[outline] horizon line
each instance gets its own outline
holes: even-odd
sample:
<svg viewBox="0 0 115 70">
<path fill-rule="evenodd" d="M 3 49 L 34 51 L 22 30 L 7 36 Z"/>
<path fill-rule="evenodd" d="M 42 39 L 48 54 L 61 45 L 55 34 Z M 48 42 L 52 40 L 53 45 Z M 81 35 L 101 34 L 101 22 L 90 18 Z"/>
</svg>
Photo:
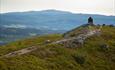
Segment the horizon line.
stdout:
<svg viewBox="0 0 115 70">
<path fill-rule="evenodd" d="M 0 14 L 15 13 L 19 13 L 28 12 L 35 12 L 46 11 L 50 10 L 59 11 L 66 12 L 74 14 L 85 14 L 98 15 L 111 16 L 115 16 L 114 14 L 107 14 L 95 13 L 87 13 L 79 12 L 75 12 L 64 10 L 52 9 L 45 9 L 41 10 L 31 10 L 19 11 L 13 11 L 1 12 L 0 10 Z"/>
</svg>

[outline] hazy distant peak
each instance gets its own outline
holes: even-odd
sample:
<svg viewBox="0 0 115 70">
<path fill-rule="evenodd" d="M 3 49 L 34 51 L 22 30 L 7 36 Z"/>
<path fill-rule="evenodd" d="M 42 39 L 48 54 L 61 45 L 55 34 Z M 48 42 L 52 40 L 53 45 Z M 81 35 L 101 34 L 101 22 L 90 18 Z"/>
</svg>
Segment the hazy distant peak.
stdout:
<svg viewBox="0 0 115 70">
<path fill-rule="evenodd" d="M 69 14 L 70 13 L 71 15 L 71 12 L 63 11 L 51 9 L 47 10 L 43 10 L 39 12 L 46 13 L 55 14 L 53 13 L 57 14 Z"/>
</svg>

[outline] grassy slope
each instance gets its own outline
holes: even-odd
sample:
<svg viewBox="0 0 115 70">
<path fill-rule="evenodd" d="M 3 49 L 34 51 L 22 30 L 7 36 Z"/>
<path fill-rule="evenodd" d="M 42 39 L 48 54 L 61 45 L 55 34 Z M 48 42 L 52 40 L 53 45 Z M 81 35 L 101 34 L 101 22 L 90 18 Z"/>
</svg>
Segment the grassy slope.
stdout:
<svg viewBox="0 0 115 70">
<path fill-rule="evenodd" d="M 37 38 L 36 37 L 31 39 L 26 40 L 17 42 L 9 44 L 9 45 L 2 47 L 0 47 L 0 54 L 2 55 L 9 52 L 23 48 L 28 46 L 35 45 L 39 48 L 35 51 L 21 56 L 18 56 L 10 58 L 0 58 L 0 70 L 113 70 L 115 69 L 114 64 L 115 66 L 115 27 L 106 27 L 106 26 L 102 28 L 102 34 L 99 36 L 93 36 L 89 38 L 85 41 L 84 47 L 76 48 L 66 48 L 61 45 L 56 44 L 52 45 L 51 44 L 39 46 L 39 45 L 43 44 L 45 40 L 50 39 L 53 41 L 53 40 L 57 40 L 62 38 L 61 35 L 55 35 L 45 36 Z M 108 44 L 110 48 L 106 49 L 101 48 L 102 43 L 103 44 Z M 19 43 L 21 42 L 21 44 Z"/>
<path fill-rule="evenodd" d="M 45 36 L 35 37 L 31 38 L 18 41 L 10 43 L 6 45 L 2 46 L 0 46 L 0 55 L 3 55 L 8 53 L 14 51 L 24 48 L 34 46 L 40 46 L 44 44 L 46 40 L 47 41 L 48 40 L 53 41 L 62 39 L 62 36 L 58 34 L 52 34 L 54 35 L 49 35 Z"/>
<path fill-rule="evenodd" d="M 64 37 L 68 37 L 66 38 L 70 37 L 74 37 L 80 35 L 78 34 L 83 34 L 87 32 L 89 30 L 93 30 L 101 28 L 99 26 L 95 26 L 85 25 L 83 26 L 81 26 L 74 29 L 65 33 L 64 36 Z"/>
</svg>

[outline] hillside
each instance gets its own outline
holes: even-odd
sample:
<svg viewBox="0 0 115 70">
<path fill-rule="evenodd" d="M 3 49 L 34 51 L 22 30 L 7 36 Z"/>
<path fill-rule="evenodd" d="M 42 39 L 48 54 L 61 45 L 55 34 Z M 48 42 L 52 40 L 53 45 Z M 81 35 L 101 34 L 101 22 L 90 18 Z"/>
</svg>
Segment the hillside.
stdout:
<svg viewBox="0 0 115 70">
<path fill-rule="evenodd" d="M 2 46 L 0 46 L 0 70 L 113 70 L 115 69 L 114 64 L 115 66 L 115 27 L 105 26 L 100 26 L 102 27 L 96 26 L 81 26 L 79 27 L 74 29 L 68 32 L 63 35 L 59 34 L 47 35 L 38 37 L 34 37 L 18 41 L 10 43 L 6 45 Z M 82 35 L 82 38 L 85 38 L 82 45 L 76 46 L 80 43 L 76 43 L 76 41 L 80 41 L 78 40 L 79 36 L 81 38 Z M 23 54 L 23 49 L 24 51 L 26 50 L 28 52 Z M 101 31 L 97 32 L 98 28 Z M 31 50 L 29 53 L 28 50 Z M 74 43 L 76 44 L 73 44 Z"/>
</svg>

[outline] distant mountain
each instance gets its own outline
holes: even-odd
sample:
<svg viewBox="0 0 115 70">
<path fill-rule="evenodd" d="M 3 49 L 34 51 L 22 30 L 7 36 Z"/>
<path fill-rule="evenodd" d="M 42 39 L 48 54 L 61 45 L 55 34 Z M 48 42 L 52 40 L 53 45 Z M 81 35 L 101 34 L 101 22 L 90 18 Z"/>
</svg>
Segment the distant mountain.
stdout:
<svg viewBox="0 0 115 70">
<path fill-rule="evenodd" d="M 21 12 L 16 12 L 10 13 L 0 14 L 0 26 L 10 26 L 14 25 L 15 26 L 19 25 L 21 26 L 34 28 L 41 29 L 57 30 L 69 30 L 75 28 L 75 27 L 80 25 L 83 24 L 87 23 L 87 19 L 90 15 L 91 16 L 94 18 L 94 22 L 97 24 L 115 24 L 115 16 L 106 16 L 102 15 L 88 14 L 76 14 L 69 12 L 54 10 L 44 10 L 42 11 L 37 11 Z"/>
<path fill-rule="evenodd" d="M 87 23 L 87 18 L 90 16 L 92 16 L 94 19 L 95 24 L 115 24 L 115 16 L 106 16 L 102 15 L 86 14 L 75 14 L 70 12 L 54 10 L 44 10 L 42 11 L 37 11 L 21 12 L 16 12 L 0 14 L 0 44 L 5 44 L 3 43 L 13 41 L 15 40 L 24 38 L 37 35 L 51 34 L 58 33 L 63 33 L 74 28 L 76 28 L 76 27 L 81 25 Z"/>
</svg>

